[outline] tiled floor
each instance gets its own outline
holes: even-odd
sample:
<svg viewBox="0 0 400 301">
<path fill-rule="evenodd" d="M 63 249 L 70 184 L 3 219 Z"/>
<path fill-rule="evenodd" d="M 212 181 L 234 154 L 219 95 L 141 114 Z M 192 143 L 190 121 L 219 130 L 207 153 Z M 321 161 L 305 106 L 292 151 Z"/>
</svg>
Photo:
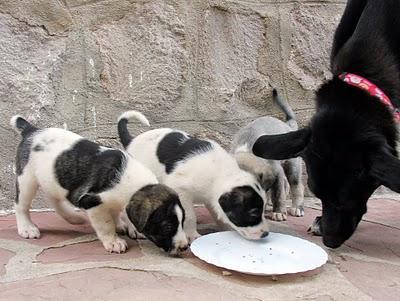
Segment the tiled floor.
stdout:
<svg viewBox="0 0 400 301">
<path fill-rule="evenodd" d="M 400 300 L 400 200 L 390 199 L 372 199 L 369 203 L 369 212 L 353 237 L 338 250 L 329 250 L 330 260 L 325 266 L 315 271 L 302 274 L 282 276 L 275 278 L 250 276 L 233 272 L 231 276 L 223 275 L 223 270 L 209 265 L 196 258 L 189 252 L 179 258 L 167 256 L 146 240 L 135 241 L 129 240 L 129 251 L 124 254 L 107 254 L 95 236 L 89 225 L 72 226 L 52 212 L 33 213 L 33 219 L 40 229 L 42 236 L 39 240 L 24 240 L 17 235 L 14 215 L 0 216 L 0 300 L 174 300 L 347 300 Z M 321 245 L 320 238 L 310 236 L 305 232 L 308 226 L 320 211 L 314 200 L 308 200 L 305 218 L 290 217 L 287 222 L 271 222 L 272 231 L 300 236 Z M 198 207 L 199 227 L 204 233 L 215 230 L 215 225 L 205 209 Z"/>
</svg>

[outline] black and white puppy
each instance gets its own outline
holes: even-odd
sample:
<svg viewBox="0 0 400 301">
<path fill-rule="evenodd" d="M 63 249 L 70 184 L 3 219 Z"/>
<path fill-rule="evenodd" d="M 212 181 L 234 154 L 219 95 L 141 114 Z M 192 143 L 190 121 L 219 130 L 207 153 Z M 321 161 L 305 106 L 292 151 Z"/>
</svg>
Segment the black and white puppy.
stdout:
<svg viewBox="0 0 400 301">
<path fill-rule="evenodd" d="M 349 0 L 335 35 L 331 55 L 331 69 L 333 77 L 321 86 L 316 94 L 316 113 L 307 127 L 287 134 L 261 137 L 254 145 L 253 150 L 256 155 L 269 159 L 285 159 L 300 156 L 304 159 L 308 174 L 308 184 L 311 190 L 322 202 L 322 218 L 317 219 L 314 230 L 322 234 L 324 244 L 329 247 L 336 248 L 340 246 L 353 234 L 367 209 L 367 201 L 376 188 L 382 185 L 400 193 L 400 162 L 396 148 L 398 139 L 398 133 L 396 121 L 400 120 L 399 112 L 400 104 L 400 0 Z"/>
<path fill-rule="evenodd" d="M 198 202 L 204 203 L 218 223 L 225 228 L 237 230 L 244 237 L 250 239 L 259 239 L 268 235 L 268 225 L 263 214 L 266 203 L 265 193 L 258 183 L 257 179 L 251 174 L 240 169 L 234 158 L 217 143 L 211 140 L 201 140 L 190 136 L 184 132 L 167 128 L 151 130 L 139 135 L 133 139 L 127 128 L 128 118 L 135 118 L 148 125 L 148 121 L 141 113 L 134 111 L 129 111 L 120 116 L 118 123 L 118 129 L 121 142 L 126 149 L 131 155 L 151 169 L 155 174 L 160 182 L 177 191 L 186 213 L 184 229 L 190 242 L 199 236 L 197 231 L 196 218 L 193 203 Z"/>
<path fill-rule="evenodd" d="M 187 248 L 188 242 L 182 227 L 185 215 L 177 194 L 169 188 L 160 184 L 155 176 L 149 169 L 125 152 L 117 149 L 107 148 L 87 140 L 72 132 L 57 128 L 38 129 L 20 116 L 14 116 L 11 120 L 11 126 L 23 136 L 16 154 L 16 221 L 19 235 L 25 238 L 40 238 L 40 231 L 30 218 L 29 209 L 39 186 L 47 196 L 49 196 L 57 213 L 70 223 L 76 224 L 83 223 L 85 219 L 74 207 L 85 209 L 92 226 L 107 251 L 121 253 L 127 250 L 127 242 L 116 234 L 117 228 L 127 228 L 130 237 L 137 237 L 141 233 L 151 240 L 159 247 L 175 255 L 179 250 Z M 121 215 L 125 222 L 120 221 Z"/>
</svg>

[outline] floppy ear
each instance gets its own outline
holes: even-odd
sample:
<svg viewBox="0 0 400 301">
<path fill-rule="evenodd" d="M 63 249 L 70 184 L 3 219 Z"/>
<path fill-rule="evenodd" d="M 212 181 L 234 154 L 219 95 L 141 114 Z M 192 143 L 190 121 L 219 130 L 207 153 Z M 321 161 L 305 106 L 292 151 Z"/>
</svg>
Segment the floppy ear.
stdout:
<svg viewBox="0 0 400 301">
<path fill-rule="evenodd" d="M 374 157 L 372 163 L 371 171 L 371 175 L 376 179 L 383 185 L 392 190 L 400 194 L 400 160 L 389 152 L 385 150 L 380 150 Z"/>
<path fill-rule="evenodd" d="M 151 208 L 149 208 L 144 204 L 139 201 L 133 200 L 131 200 L 129 204 L 126 207 L 126 212 L 129 219 L 134 225 L 139 232 L 142 233 L 149 217 L 152 212 Z"/>
<path fill-rule="evenodd" d="M 284 134 L 276 135 L 266 135 L 262 136 L 258 139 L 254 145 L 252 150 L 255 155 L 266 159 L 281 160 L 298 157 L 305 148 L 310 140 L 311 134 L 311 129 L 308 127 L 295 131 Z"/>
</svg>

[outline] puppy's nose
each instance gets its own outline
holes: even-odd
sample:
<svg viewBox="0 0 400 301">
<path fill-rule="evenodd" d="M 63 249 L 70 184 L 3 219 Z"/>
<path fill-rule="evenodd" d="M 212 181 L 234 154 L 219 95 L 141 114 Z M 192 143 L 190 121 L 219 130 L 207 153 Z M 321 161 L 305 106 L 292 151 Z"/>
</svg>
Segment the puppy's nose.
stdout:
<svg viewBox="0 0 400 301">
<path fill-rule="evenodd" d="M 179 251 L 182 252 L 186 251 L 188 249 L 188 245 L 186 245 L 182 247 L 179 247 Z"/>
<path fill-rule="evenodd" d="M 269 232 L 267 231 L 263 233 L 262 232 L 261 238 L 264 238 L 268 236 L 269 234 Z"/>
</svg>

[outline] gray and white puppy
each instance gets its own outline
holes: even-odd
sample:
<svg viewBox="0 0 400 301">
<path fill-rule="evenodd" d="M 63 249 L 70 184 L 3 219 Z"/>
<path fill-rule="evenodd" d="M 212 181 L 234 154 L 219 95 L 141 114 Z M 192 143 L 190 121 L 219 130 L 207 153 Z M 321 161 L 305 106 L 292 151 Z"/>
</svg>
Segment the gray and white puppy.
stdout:
<svg viewBox="0 0 400 301">
<path fill-rule="evenodd" d="M 14 116 L 11 120 L 11 125 L 22 137 L 16 156 L 16 217 L 18 232 L 23 238 L 40 238 L 40 231 L 30 218 L 29 209 L 39 187 L 50 199 L 57 213 L 67 221 L 73 224 L 83 223 L 87 219 L 80 213 L 75 211 L 74 207 L 85 209 L 92 226 L 107 251 L 119 253 L 127 251 L 127 242 L 116 234 L 117 229 L 127 231 L 130 237 L 137 238 L 141 233 L 152 241 L 159 247 L 172 254 L 188 247 L 188 241 L 183 230 L 184 210 L 176 193 L 164 185 L 159 184 L 156 177 L 149 169 L 125 152 L 120 150 L 101 146 L 69 131 L 57 128 L 38 129 L 20 116 Z"/>
<path fill-rule="evenodd" d="M 273 209 L 271 219 L 279 221 L 286 220 L 286 208 L 287 182 L 289 183 L 292 201 L 292 206 L 288 209 L 290 215 L 297 216 L 304 216 L 304 210 L 303 206 L 304 196 L 304 187 L 301 180 L 302 174 L 301 158 L 295 158 L 284 161 L 266 160 L 256 156 L 252 152 L 252 148 L 254 144 L 260 136 L 282 134 L 292 131 L 297 130 L 298 126 L 293 111 L 286 101 L 281 98 L 276 89 L 273 89 L 273 100 L 286 115 L 286 123 L 276 118 L 268 116 L 262 117 L 255 120 L 238 131 L 232 142 L 231 151 L 241 168 L 256 175 L 264 189 L 270 192 Z"/>
</svg>

